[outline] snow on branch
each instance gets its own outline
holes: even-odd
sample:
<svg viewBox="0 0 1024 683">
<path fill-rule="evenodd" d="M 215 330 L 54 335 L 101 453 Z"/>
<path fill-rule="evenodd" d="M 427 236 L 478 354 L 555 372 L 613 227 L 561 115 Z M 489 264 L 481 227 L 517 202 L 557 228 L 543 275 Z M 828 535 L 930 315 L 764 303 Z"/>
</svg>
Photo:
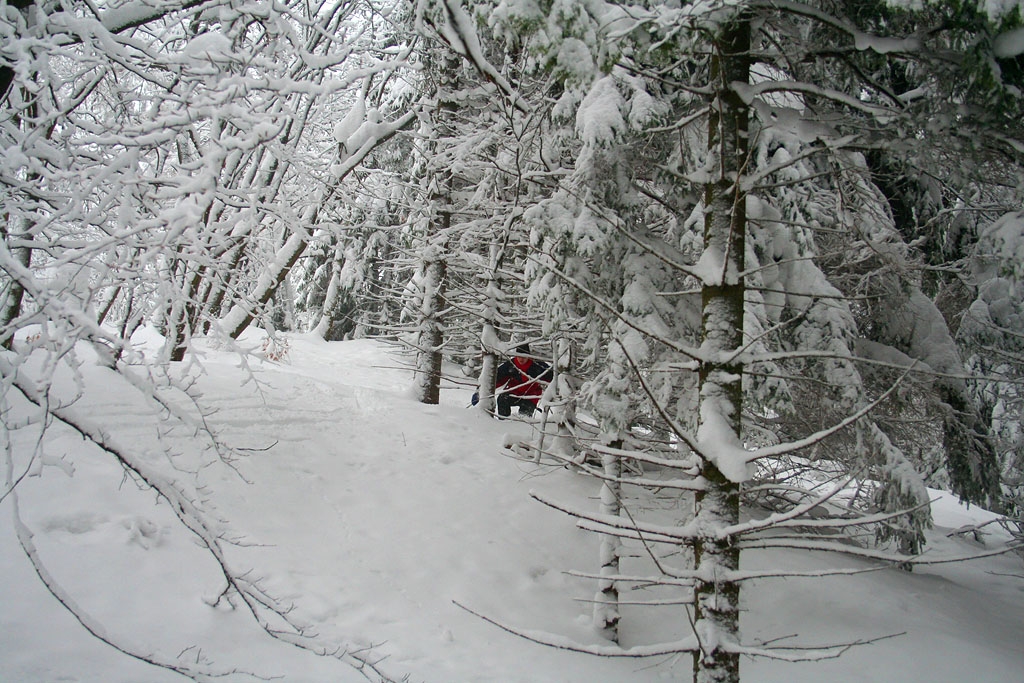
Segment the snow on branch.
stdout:
<svg viewBox="0 0 1024 683">
<path fill-rule="evenodd" d="M 623 521 L 619 523 L 611 524 L 598 520 L 578 517 L 576 527 L 582 530 L 624 539 L 641 541 L 645 543 L 661 543 L 678 545 L 683 539 L 679 537 L 661 534 L 650 527 L 637 524 L 631 521 Z M 559 508 L 544 501 L 539 501 L 572 516 L 577 516 L 577 512 Z"/>
<path fill-rule="evenodd" d="M 574 288 L 579 293 L 585 296 L 599 307 L 630 328 L 645 336 L 653 339 L 686 357 L 698 362 L 705 360 L 705 354 L 699 348 L 681 343 L 674 339 L 658 334 L 651 330 L 646 329 L 628 318 L 619 311 L 619 307 L 607 301 L 582 282 L 550 263 L 545 262 L 536 256 L 531 254 L 526 257 L 536 265 L 550 272 Z"/>
<path fill-rule="evenodd" d="M 172 0 L 168 2 L 163 2 L 147 0 L 136 0 L 99 12 L 96 17 L 107 31 L 114 33 L 118 33 L 138 27 L 166 16 L 207 4 L 210 0 Z M 95 4 L 89 6 L 95 9 Z"/>
<path fill-rule="evenodd" d="M 626 648 L 615 645 L 581 643 L 560 635 L 542 631 L 516 628 L 474 610 L 454 600 L 456 606 L 506 632 L 532 642 L 553 648 L 602 657 L 619 658 L 646 658 L 701 651 L 702 646 L 696 634 L 673 642 L 634 646 Z M 717 645 L 725 651 L 752 657 L 762 657 L 790 662 L 817 661 L 836 658 L 853 647 L 877 642 L 904 634 L 898 633 L 832 645 L 807 647 L 795 646 L 768 647 L 764 646 L 746 646 L 734 642 L 722 641 Z"/>
<path fill-rule="evenodd" d="M 641 388 L 659 415 L 686 446 L 699 456 L 704 457 L 696 438 L 680 425 L 676 419 L 667 412 L 650 387 L 643 373 L 626 348 L 620 344 L 625 359 L 630 366 Z M 679 468 L 682 463 L 677 463 L 669 466 Z M 700 480 L 703 487 L 703 480 Z"/>
<path fill-rule="evenodd" d="M 95 319 L 60 293 L 53 291 L 42 282 L 32 270 L 21 263 L 12 253 L 7 240 L 0 240 L 0 269 L 30 297 L 37 308 L 26 315 L 26 319 L 18 322 L 25 324 L 31 319 L 41 321 L 49 319 L 65 321 L 68 326 L 76 330 L 76 336 L 86 338 L 112 351 L 120 351 L 123 347 L 123 343 L 116 335 L 98 325 Z M 0 343 L 7 343 L 19 327 L 16 325 L 7 325 L 4 329 L 0 329 Z"/>
<path fill-rule="evenodd" d="M 849 135 L 835 139 L 818 137 L 815 141 L 819 144 L 812 144 L 795 154 L 785 156 L 782 160 L 774 162 L 744 177 L 740 184 L 741 189 L 747 193 L 763 188 L 762 181 L 785 169 L 798 166 L 802 161 L 823 153 L 836 151 L 855 144 L 861 140 L 861 135 Z M 811 176 L 794 179 L 786 182 L 794 184 L 806 182 Z"/>
<path fill-rule="evenodd" d="M 875 550 L 851 545 L 840 540 L 831 541 L 824 539 L 813 540 L 803 537 L 777 537 L 773 538 L 752 539 L 741 541 L 736 544 L 743 550 L 756 549 L 774 549 L 783 548 L 832 552 L 889 563 L 896 566 L 949 564 L 997 556 L 1012 552 L 1024 547 L 1024 543 L 1012 542 L 1000 548 L 973 554 L 950 557 L 927 557 L 923 555 L 912 556 L 896 553 Z"/>
<path fill-rule="evenodd" d="M 903 375 L 899 378 L 883 393 L 876 399 L 832 426 L 814 433 L 804 438 L 772 446 L 761 447 L 747 452 L 746 461 L 749 463 L 759 459 L 789 454 L 814 445 L 839 432 L 860 420 L 874 410 L 891 396 L 915 367 L 916 365 L 904 369 Z"/>
<path fill-rule="evenodd" d="M 688 588 L 692 588 L 694 582 L 692 578 L 684 576 L 681 578 L 661 576 L 644 576 L 613 574 L 604 574 L 588 572 L 568 571 L 567 575 L 580 578 L 599 580 L 607 580 L 624 583 L 637 584 L 641 586 L 652 585 L 661 585 Z M 692 604 L 692 599 L 673 600 L 681 604 Z"/>
<path fill-rule="evenodd" d="M 803 647 L 799 646 L 758 647 L 743 646 L 733 643 L 723 643 L 722 648 L 726 651 L 751 657 L 759 657 L 790 662 L 800 662 L 819 661 L 837 658 L 852 648 L 861 645 L 867 645 L 905 635 L 905 631 L 871 638 L 824 646 Z M 778 638 L 772 642 L 778 642 Z"/>
<path fill-rule="evenodd" d="M 605 657 L 628 658 L 644 658 L 698 651 L 699 647 L 697 638 L 693 636 L 674 642 L 650 645 L 641 645 L 628 648 L 623 648 L 616 645 L 583 644 L 559 635 L 541 631 L 517 629 L 473 610 L 457 601 L 452 601 L 455 605 L 502 630 L 535 643 L 559 649 Z"/>
<path fill-rule="evenodd" d="M 593 452 L 601 455 L 606 454 L 625 459 L 629 459 L 646 464 L 662 467 L 677 469 L 689 469 L 693 464 L 686 460 L 655 457 L 639 451 L 618 448 L 598 443 L 589 447 Z M 700 478 L 695 476 L 691 479 L 670 481 L 669 488 L 675 488 L 693 490 L 706 490 Z M 660 480 L 656 485 L 663 486 Z"/>
<path fill-rule="evenodd" d="M 732 571 L 727 574 L 729 580 L 738 582 L 747 581 L 755 581 L 776 578 L 782 579 L 797 578 L 825 578 L 833 576 L 847 576 L 884 571 L 892 568 L 890 564 L 877 564 L 872 566 L 853 568 L 841 568 L 805 571 L 791 570 L 740 570 Z"/>
<path fill-rule="evenodd" d="M 359 125 L 346 142 L 359 143 L 357 148 L 344 151 L 342 160 L 331 169 L 336 182 L 325 190 L 325 196 L 310 205 L 303 220 L 291 226 L 292 233 L 283 246 L 279 249 L 272 262 L 262 271 L 254 288 L 247 296 L 241 298 L 218 324 L 228 337 L 237 338 L 253 320 L 259 307 L 267 302 L 274 295 L 288 271 L 304 253 L 312 238 L 303 227 L 314 223 L 313 218 L 320 208 L 335 191 L 341 181 L 363 161 L 375 148 L 389 139 L 415 119 L 418 110 L 412 109 L 393 121 L 366 121 Z"/>
<path fill-rule="evenodd" d="M 773 93 L 797 93 L 814 95 L 821 98 L 830 100 L 884 121 L 894 116 L 894 111 L 890 108 L 868 102 L 843 92 L 805 82 L 785 80 L 778 80 L 752 84 L 733 84 L 733 87 L 746 104 L 751 105 L 758 99 Z"/>
<path fill-rule="evenodd" d="M 416 11 L 416 27 L 422 32 L 425 24 L 430 24 L 435 30 L 437 35 L 455 52 L 466 59 L 486 78 L 490 81 L 509 98 L 517 109 L 529 114 L 530 108 L 513 86 L 486 58 L 472 20 L 463 8 L 460 0 L 437 0 L 443 13 L 442 21 L 438 24 L 425 12 L 431 0 L 418 0 Z"/>
<path fill-rule="evenodd" d="M 529 496 L 545 505 L 580 520 L 582 524 L 590 523 L 586 528 L 604 533 L 618 532 L 627 537 L 656 542 L 675 543 L 700 536 L 702 532 L 698 526 L 692 523 L 681 526 L 647 524 L 617 516 L 587 512 L 558 503 L 547 498 L 535 491 L 530 491 Z M 595 524 L 598 528 L 591 528 Z"/>
<path fill-rule="evenodd" d="M 852 527 L 872 525 L 889 521 L 929 507 L 932 501 L 927 501 L 919 505 L 887 513 L 882 513 L 844 518 L 802 519 L 798 519 L 788 513 L 781 515 L 773 515 L 760 522 L 743 524 L 725 528 L 720 531 L 723 537 L 748 533 L 765 529 L 802 528 L 811 529 L 844 529 Z"/>
<path fill-rule="evenodd" d="M 799 505 L 784 513 L 776 513 L 759 520 L 754 520 L 738 525 L 723 527 L 719 532 L 723 538 L 733 535 L 743 534 L 777 526 L 807 513 L 828 501 L 845 489 L 847 485 L 856 478 L 856 473 L 849 475 L 841 482 L 828 491 L 816 498 Z"/>
<path fill-rule="evenodd" d="M 800 15 L 816 20 L 836 30 L 847 33 L 854 41 L 855 49 L 862 51 L 870 50 L 882 56 L 896 53 L 909 54 L 921 52 L 924 47 L 919 35 L 912 35 L 904 38 L 882 37 L 869 34 L 837 16 L 816 8 L 807 3 L 788 0 L 770 0 L 766 2 L 758 1 L 751 3 L 753 6 L 786 13 Z"/>
</svg>

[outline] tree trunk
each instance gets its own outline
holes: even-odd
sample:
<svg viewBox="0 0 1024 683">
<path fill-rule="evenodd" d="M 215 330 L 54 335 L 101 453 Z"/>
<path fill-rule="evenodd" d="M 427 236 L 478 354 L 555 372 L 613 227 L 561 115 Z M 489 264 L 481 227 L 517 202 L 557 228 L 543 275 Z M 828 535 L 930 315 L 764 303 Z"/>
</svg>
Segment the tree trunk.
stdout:
<svg viewBox="0 0 1024 683">
<path fill-rule="evenodd" d="M 556 425 L 554 441 L 549 448 L 560 458 L 571 460 L 576 457 L 576 446 L 574 430 L 576 419 L 576 402 L 577 394 L 570 382 L 569 373 L 571 366 L 571 345 L 565 337 L 559 337 L 554 342 L 555 350 L 552 366 L 554 387 L 549 387 L 551 412 L 551 421 Z"/>
<path fill-rule="evenodd" d="M 335 252 L 332 262 L 330 279 L 321 309 L 319 319 L 313 329 L 313 334 L 323 339 L 332 339 L 332 329 L 334 325 L 333 314 L 339 298 L 341 275 L 345 256 L 341 241 L 339 239 L 335 245 Z"/>
<path fill-rule="evenodd" d="M 621 541 L 616 535 L 602 533 L 600 549 L 600 575 L 593 611 L 593 620 L 595 628 L 607 639 L 617 643 L 619 639 L 618 625 L 620 618 L 618 585 L 612 577 L 620 574 Z M 603 473 L 606 478 L 602 484 L 600 498 L 600 512 L 602 516 L 617 517 L 621 514 L 621 490 L 622 462 L 620 456 L 607 452 L 602 452 Z M 623 442 L 617 439 L 608 444 L 610 449 L 620 450 Z"/>
<path fill-rule="evenodd" d="M 735 439 L 733 446 L 740 446 L 743 364 L 729 360 L 730 353 L 740 348 L 743 342 L 745 198 L 739 182 L 748 161 L 748 108 L 732 85 L 749 83 L 749 55 L 751 31 L 748 19 L 742 15 L 724 27 L 715 47 L 711 77 L 719 95 L 712 104 L 709 126 L 709 151 L 718 162 L 717 177 L 705 185 L 704 263 L 720 265 L 721 271 L 706 276 L 702 288 L 702 349 L 707 353 L 699 372 L 699 440 L 717 450 L 723 439 Z M 696 683 L 739 683 L 739 656 L 721 647 L 739 642 L 739 583 L 728 580 L 724 575 L 739 568 L 739 551 L 729 538 L 717 538 L 715 531 L 739 522 L 740 477 L 734 470 L 737 464 L 703 453 L 701 471 L 707 489 L 696 496 L 695 525 L 711 532 L 695 541 L 694 558 L 698 578 L 695 582 L 694 627 L 701 649 L 694 653 L 694 672 Z M 729 434 L 718 427 L 727 426 Z"/>
<path fill-rule="evenodd" d="M 10 283 L 6 297 L 0 305 L 0 346 L 9 350 L 13 349 L 13 342 L 16 329 L 12 325 L 20 315 L 25 292 L 22 284 L 14 273 L 9 273 Z M 12 242 L 18 239 L 29 239 L 33 222 L 27 215 L 15 220 L 18 224 L 18 232 L 13 234 L 8 233 L 7 225 L 10 218 L 5 214 L 0 222 L 0 238 L 9 245 L 9 251 L 15 263 L 26 269 L 31 269 L 32 249 L 24 247 L 13 247 Z M 0 71 L 0 95 L 5 96 L 11 81 L 3 82 L 7 77 Z M 28 116 L 34 118 L 37 114 L 36 104 L 30 104 L 27 109 Z M 40 180 L 35 172 L 29 172 L 27 179 L 30 185 Z M 14 5 L 25 12 L 30 5 L 26 3 L 18 3 Z M 20 125 L 21 117 L 15 114 L 14 118 L 16 125 Z M 29 15 L 26 20 L 30 26 L 36 22 Z M 9 75 L 13 78 L 13 72 Z"/>
<path fill-rule="evenodd" d="M 495 399 L 494 392 L 497 361 L 497 346 L 499 341 L 496 329 L 496 324 L 502 314 L 500 309 L 503 296 L 498 279 L 498 270 L 501 263 L 503 245 L 492 244 L 490 249 L 489 268 L 486 276 L 485 299 L 481 313 L 483 323 L 481 333 L 481 347 L 482 361 L 478 384 L 478 409 L 486 413 L 495 413 Z"/>
<path fill-rule="evenodd" d="M 422 298 L 418 324 L 418 356 L 417 369 L 418 401 L 427 404 L 439 404 L 444 331 L 442 318 L 445 307 L 447 268 L 447 235 L 451 225 L 451 174 L 441 173 L 437 179 L 436 188 L 431 196 L 430 244 L 426 247 L 424 254 L 424 276 L 421 284 Z"/>
<path fill-rule="evenodd" d="M 246 301 L 237 303 L 222 320 L 224 331 L 229 337 L 236 339 L 243 333 L 255 318 L 256 314 L 270 301 L 308 246 L 307 235 L 295 231 L 278 251 L 274 259 L 261 274 L 253 290 L 245 297 Z M 313 213 L 310 221 L 304 221 L 305 225 L 316 219 L 316 209 L 308 209 L 307 214 Z M 310 217 L 305 214 L 304 219 Z"/>
<path fill-rule="evenodd" d="M 443 329 L 441 317 L 444 306 L 445 284 L 447 267 L 444 260 L 439 257 L 426 264 L 425 269 L 423 299 L 418 341 L 419 352 L 419 361 L 417 365 L 418 399 L 422 403 L 435 405 L 439 403 L 442 359 Z"/>
<path fill-rule="evenodd" d="M 9 350 L 12 348 L 15 329 L 11 326 L 17 319 L 21 312 L 22 303 L 24 296 L 24 289 L 17 277 L 11 274 L 7 295 L 0 310 L 0 345 Z M 31 250 L 23 247 L 10 247 L 9 250 L 15 262 L 25 269 L 29 269 L 31 265 Z M 18 238 L 27 233 L 28 218 L 22 220 L 22 227 L 21 234 L 9 235 L 6 230 L 6 220 L 0 225 L 0 237 L 6 242 Z"/>
</svg>

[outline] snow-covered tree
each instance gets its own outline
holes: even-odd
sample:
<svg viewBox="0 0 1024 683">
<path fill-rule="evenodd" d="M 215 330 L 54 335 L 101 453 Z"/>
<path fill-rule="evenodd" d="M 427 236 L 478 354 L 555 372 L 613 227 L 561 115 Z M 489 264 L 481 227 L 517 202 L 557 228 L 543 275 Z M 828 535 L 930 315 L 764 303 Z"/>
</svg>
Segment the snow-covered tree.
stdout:
<svg viewBox="0 0 1024 683">
<path fill-rule="evenodd" d="M 331 106 L 353 101 L 349 93 L 368 78 L 383 78 L 408 66 L 403 46 L 381 48 L 365 41 L 367 22 L 381 22 L 391 8 L 373 3 L 201 3 L 187 2 L 91 4 L 17 3 L 0 5 L 0 212 L 3 225 L 0 247 L 0 341 L 0 413 L 3 417 L 6 499 L 14 501 L 23 476 L 47 474 L 60 461 L 47 451 L 46 430 L 75 433 L 167 504 L 222 570 L 225 600 L 244 607 L 269 634 L 310 650 L 330 650 L 288 615 L 289 611 L 229 558 L 230 534 L 223 530 L 203 492 L 202 471 L 208 467 L 228 466 L 238 453 L 221 442 L 207 425 L 202 398 L 192 389 L 188 351 L 192 337 L 206 333 L 235 338 L 257 317 L 270 327 L 270 302 L 288 291 L 286 275 L 322 223 L 338 184 L 372 149 L 414 118 L 414 110 L 392 111 L 352 132 L 361 143 L 339 153 L 330 135 Z M 128 646 L 88 616 L 48 570 L 23 519 L 15 521 L 24 550 L 48 588 L 91 633 L 130 655 L 200 680 L 219 673 L 214 666 Z M 153 417 L 155 451 L 121 441 L 109 415 L 78 408 L 83 396 L 101 393 L 105 387 L 119 386 L 138 398 L 140 415 Z M 154 355 L 134 333 L 147 324 L 163 333 L 163 351 Z M 370 659 L 339 650 L 339 657 L 373 676 L 380 674 Z M 184 457 L 175 434 L 180 430 L 195 437 Z"/>
<path fill-rule="evenodd" d="M 903 392 L 908 412 L 934 405 L 950 474 L 955 490 L 970 501 L 994 501 L 994 452 L 970 411 L 961 355 L 937 306 L 923 293 L 913 226 L 896 223 L 890 198 L 875 182 L 869 151 L 894 160 L 911 144 L 931 144 L 928 105 L 946 112 L 974 92 L 964 39 L 983 31 L 979 23 L 931 22 L 944 13 L 928 3 L 892 8 L 901 21 L 878 21 L 867 6 L 839 2 L 583 3 L 525 3 L 505 1 L 485 12 L 496 31 L 528 53 L 564 87 L 553 112 L 574 118 L 581 144 L 572 160 L 576 170 L 552 197 L 524 214 L 537 225 L 535 291 L 552 321 L 589 320 L 595 356 L 635 335 L 649 347 L 665 346 L 675 355 L 667 365 L 675 376 L 655 389 L 648 383 L 657 355 L 636 354 L 635 380 L 694 459 L 678 458 L 678 469 L 695 469 L 695 516 L 672 530 L 643 524 L 608 507 L 599 515 L 573 511 L 589 528 L 650 544 L 673 542 L 692 548 L 694 568 L 670 570 L 654 560 L 666 576 L 692 586 L 694 637 L 674 651 L 692 651 L 697 680 L 738 680 L 739 654 L 773 654 L 743 645 L 739 633 L 739 551 L 789 545 L 850 552 L 850 546 L 812 537 L 821 528 L 897 542 L 897 552 L 861 548 L 858 553 L 897 562 L 918 552 L 929 514 L 920 472 L 890 433 L 901 404 L 887 400 Z M 821 495 L 795 479 L 757 478 L 780 464 L 798 460 L 833 474 L 835 486 Z M 740 524 L 740 501 L 773 498 L 784 501 L 776 517 L 755 525 Z M 439 3 L 450 10 L 447 28 L 466 53 L 477 43 L 455 3 Z M 940 88 L 907 89 L 886 82 L 887 67 L 933 82 L 946 75 Z M 654 277 L 652 268 L 629 270 L 624 244 L 667 267 L 672 277 Z M 979 127 L 992 120 L 987 103 L 972 99 L 964 115 Z M 645 223 L 660 210 L 674 220 L 669 228 Z M 636 307 L 637 300 L 675 303 L 674 316 L 663 317 L 664 303 Z M 780 649 L 772 655 L 789 658 L 824 656 Z M 606 337 L 601 318 L 622 331 Z M 604 471 L 614 486 L 629 478 Z M 853 497 L 837 495 L 856 480 Z"/>
<path fill-rule="evenodd" d="M 977 296 L 964 314 L 958 330 L 958 338 L 965 346 L 970 369 L 975 376 L 970 382 L 971 390 L 989 417 L 991 429 L 997 440 L 1003 487 L 1007 494 L 1007 513 L 1020 520 L 1024 509 L 1024 436 L 1021 431 L 1023 402 L 1020 385 L 1024 368 L 1024 337 L 1020 334 L 1024 304 L 1022 297 L 1023 272 L 1020 265 L 1024 240 L 1024 223 L 1019 212 L 1012 212 L 992 223 L 980 236 L 968 271 L 977 288 Z"/>
<path fill-rule="evenodd" d="M 507 83 L 502 73 L 520 71 L 521 65 L 510 56 L 497 71 L 481 74 L 473 65 L 489 47 L 477 43 L 470 51 L 452 44 L 458 35 L 444 29 L 448 8 L 424 3 L 417 7 L 416 24 L 426 43 L 419 49 L 426 70 L 422 86 L 430 95 L 431 107 L 421 119 L 421 127 L 413 138 L 417 161 L 412 180 L 420 185 L 420 198 L 413 200 L 408 229 L 409 254 L 419 262 L 409 291 L 413 297 L 406 319 L 418 339 L 413 342 L 422 364 L 429 361 L 417 374 L 437 382 L 442 350 L 438 328 L 443 328 L 443 353 L 449 359 L 466 364 L 466 373 L 476 372 L 480 411 L 493 411 L 494 372 L 500 356 L 510 351 L 510 343 L 539 337 L 539 316 L 531 316 L 522 305 L 523 275 L 527 239 L 521 209 L 545 189 L 535 150 L 544 144 L 543 114 L 525 108 L 522 102 L 495 97 L 494 79 Z M 424 309 L 428 272 L 442 262 L 446 280 L 443 296 Z M 435 311 L 444 311 L 443 325 L 429 322 Z M 542 92 L 544 83 L 531 85 Z"/>
</svg>

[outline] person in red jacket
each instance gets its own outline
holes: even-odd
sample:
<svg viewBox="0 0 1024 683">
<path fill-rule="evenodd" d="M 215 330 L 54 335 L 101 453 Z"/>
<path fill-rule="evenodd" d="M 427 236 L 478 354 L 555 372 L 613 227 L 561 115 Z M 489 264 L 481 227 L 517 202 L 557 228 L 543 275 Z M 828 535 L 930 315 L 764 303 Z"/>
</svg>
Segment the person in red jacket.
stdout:
<svg viewBox="0 0 1024 683">
<path fill-rule="evenodd" d="M 496 400 L 498 415 L 502 417 L 510 416 L 512 407 L 518 407 L 519 414 L 528 417 L 532 415 L 544 391 L 545 386 L 550 382 L 553 376 L 551 369 L 547 364 L 530 358 L 530 344 L 522 343 L 516 348 L 514 357 L 500 365 L 496 371 Z"/>
</svg>

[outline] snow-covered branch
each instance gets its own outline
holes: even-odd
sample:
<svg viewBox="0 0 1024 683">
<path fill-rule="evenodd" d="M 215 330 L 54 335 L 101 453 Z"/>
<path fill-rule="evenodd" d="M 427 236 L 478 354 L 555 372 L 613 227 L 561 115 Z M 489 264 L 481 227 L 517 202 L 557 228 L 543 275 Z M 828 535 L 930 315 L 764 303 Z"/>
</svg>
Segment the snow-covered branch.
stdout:
<svg viewBox="0 0 1024 683">
<path fill-rule="evenodd" d="M 559 649 L 605 657 L 642 658 L 654 657 L 696 651 L 698 646 L 696 637 L 691 637 L 675 642 L 651 645 L 642 645 L 626 648 L 610 645 L 590 645 L 579 643 L 553 633 L 515 628 L 471 609 L 455 601 L 457 606 L 475 616 L 507 632 L 535 643 Z"/>
<path fill-rule="evenodd" d="M 418 0 L 416 10 L 416 20 L 418 29 L 422 32 L 428 24 L 445 44 L 456 53 L 465 58 L 486 78 L 494 84 L 513 104 L 517 108 L 526 113 L 530 112 L 530 106 L 520 95 L 514 86 L 486 59 L 473 21 L 463 8 L 460 0 Z M 435 2 L 440 5 L 437 12 L 428 11 Z"/>
<path fill-rule="evenodd" d="M 904 374 L 876 399 L 864 405 L 860 409 L 825 429 L 820 430 L 804 438 L 776 445 L 757 448 L 749 451 L 746 459 L 748 463 L 759 459 L 779 456 L 795 452 L 812 446 L 839 432 L 860 420 L 873 411 L 890 397 L 915 367 L 911 366 L 910 368 L 903 368 Z"/>
</svg>

